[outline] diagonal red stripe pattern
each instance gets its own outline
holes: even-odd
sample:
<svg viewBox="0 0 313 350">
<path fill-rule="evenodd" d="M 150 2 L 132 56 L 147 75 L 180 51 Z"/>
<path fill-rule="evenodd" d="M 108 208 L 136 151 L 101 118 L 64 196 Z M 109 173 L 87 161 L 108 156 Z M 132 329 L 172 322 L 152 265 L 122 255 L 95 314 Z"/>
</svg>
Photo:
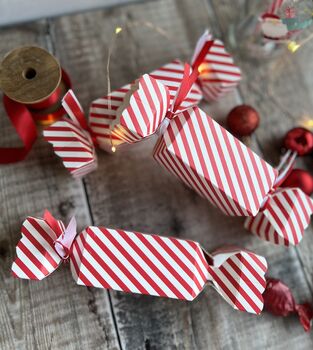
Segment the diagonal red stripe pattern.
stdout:
<svg viewBox="0 0 313 350">
<path fill-rule="evenodd" d="M 287 246 L 300 244 L 299 243 L 303 237 L 304 230 L 308 227 L 313 210 L 313 200 L 308 196 L 299 188 L 282 188 L 269 195 L 269 199 L 266 203 L 264 208 L 254 217 L 247 218 L 245 222 L 245 228 L 262 239 L 275 244 Z"/>
<path fill-rule="evenodd" d="M 97 168 L 97 159 L 94 145 L 89 133 L 80 127 L 80 125 L 68 119 L 63 118 L 63 119 L 46 128 L 43 133 L 45 138 L 53 147 L 55 153 L 61 158 L 64 165 L 74 178 L 79 178 L 84 176 Z"/>
<path fill-rule="evenodd" d="M 240 67 L 236 66 L 231 55 L 226 51 L 222 41 L 215 39 L 214 42 L 206 56 L 203 62 L 199 67 L 199 73 L 198 81 L 203 92 L 204 98 L 208 101 L 214 101 L 220 98 L 230 91 L 234 90 L 241 80 L 241 72 Z"/>
<path fill-rule="evenodd" d="M 160 296 L 188 300 L 193 300 L 201 291 L 207 281 L 208 273 L 208 265 L 203 252 L 199 244 L 195 242 L 133 232 L 96 227 L 89 227 L 80 234 L 84 237 L 83 241 L 78 239 L 74 243 L 71 258 L 73 276 L 78 284 L 89 285 L 84 282 L 84 277 L 95 286 L 128 292 Z M 178 241 L 178 245 L 172 241 Z"/>
<path fill-rule="evenodd" d="M 267 269 L 267 265 L 264 258 L 250 252 L 236 249 L 224 251 L 220 250 L 213 258 L 213 265 L 209 265 L 207 254 L 197 242 L 169 237 L 117 230 L 100 227 L 89 227 L 80 234 L 73 246 L 71 257 L 71 267 L 74 279 L 78 284 L 113 289 L 119 291 L 151 295 L 186 300 L 193 300 L 203 289 L 208 281 L 221 294 L 224 299 L 236 309 L 258 314 L 262 311 L 263 305 L 262 294 L 266 285 L 264 275 Z"/>
<path fill-rule="evenodd" d="M 114 91 L 109 95 L 96 99 L 91 103 L 89 117 L 91 129 L 96 136 L 97 141 L 100 147 L 107 151 L 111 152 L 112 144 L 118 146 L 126 142 L 126 143 L 139 141 L 137 137 L 131 133 L 129 135 L 120 125 L 112 135 L 115 124 L 119 124 L 119 108 L 123 103 L 127 97 L 132 85 L 128 84 L 119 89 Z M 160 85 L 161 84 L 168 88 L 170 105 L 173 101 L 175 97 L 182 80 L 184 71 L 184 66 L 180 60 L 173 60 L 173 61 L 148 74 Z M 181 105 L 179 110 L 182 110 L 199 103 L 203 95 L 197 83 L 194 83 L 186 98 Z M 143 111 L 138 110 L 142 113 L 142 117 L 145 117 L 147 111 Z M 154 88 L 152 87 L 151 93 L 154 94 L 155 92 Z M 152 108 L 149 103 L 145 108 Z M 150 126 L 155 128 L 154 123 Z"/>
<path fill-rule="evenodd" d="M 213 286 L 222 297 L 233 307 L 240 310 L 258 314 L 262 311 L 263 303 L 262 294 L 266 285 L 264 275 L 267 269 L 267 265 L 264 258 L 250 252 L 236 248 L 221 249 L 217 252 L 210 255 L 204 251 L 200 244 L 194 241 L 107 228 L 90 226 L 77 235 L 70 249 L 69 258 L 72 275 L 77 284 L 87 286 L 110 289 L 130 293 L 134 293 L 186 300 L 193 300 L 198 296 L 207 284 Z M 17 256 L 12 266 L 12 276 L 19 278 L 37 280 L 41 280 L 49 275 L 58 268 L 62 259 L 57 253 L 54 244 L 60 232 L 55 233 L 51 225 L 51 217 L 44 219 L 28 217 L 22 225 L 22 237 L 16 248 Z M 64 229 L 64 225 L 59 221 L 55 221 L 57 227 Z"/>
<path fill-rule="evenodd" d="M 41 280 L 49 275 L 54 271 L 55 271 L 61 262 L 61 259 L 54 249 L 53 243 L 57 238 L 53 230 L 45 221 L 45 220 L 32 217 L 28 217 L 23 223 L 21 232 L 22 236 L 16 248 L 17 256 L 12 266 L 12 272 L 16 278 Z"/>
<path fill-rule="evenodd" d="M 219 253 L 213 256 L 214 266 L 209 266 L 209 278 L 212 284 L 228 303 L 232 305 L 236 309 L 256 314 L 260 314 L 263 308 L 263 299 L 262 295 L 265 289 L 266 284 L 264 276 L 267 270 L 267 265 L 266 261 L 263 257 L 247 251 L 219 251 Z"/>
<path fill-rule="evenodd" d="M 129 94 L 125 108 L 122 106 L 121 114 L 118 118 L 119 122 L 116 122 L 111 134 L 128 143 L 131 143 L 139 141 L 154 134 L 157 130 L 164 119 L 169 108 L 170 100 L 169 89 L 147 74 L 144 74 L 134 85 L 128 94 Z"/>
<path fill-rule="evenodd" d="M 265 197 L 272 187 L 277 176 L 277 171 L 239 141 L 205 113 L 196 106 L 181 113 L 171 120 L 166 130 L 159 140 L 154 150 L 154 158 L 166 169 L 178 177 L 187 185 L 192 188 L 199 194 L 221 209 L 226 215 L 239 216 L 255 216 L 258 212 Z"/>
</svg>

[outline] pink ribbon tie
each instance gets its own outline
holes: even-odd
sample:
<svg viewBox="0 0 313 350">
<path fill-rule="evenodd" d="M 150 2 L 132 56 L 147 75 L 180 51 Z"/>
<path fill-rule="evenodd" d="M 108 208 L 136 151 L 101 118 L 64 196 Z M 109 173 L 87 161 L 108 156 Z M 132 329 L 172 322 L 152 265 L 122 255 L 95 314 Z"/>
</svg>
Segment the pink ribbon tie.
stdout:
<svg viewBox="0 0 313 350">
<path fill-rule="evenodd" d="M 68 259 L 68 258 L 70 254 L 71 247 L 75 238 L 77 234 L 77 225 L 75 217 L 72 217 L 66 229 L 65 230 L 54 243 L 54 247 L 59 256 L 64 260 Z"/>
</svg>

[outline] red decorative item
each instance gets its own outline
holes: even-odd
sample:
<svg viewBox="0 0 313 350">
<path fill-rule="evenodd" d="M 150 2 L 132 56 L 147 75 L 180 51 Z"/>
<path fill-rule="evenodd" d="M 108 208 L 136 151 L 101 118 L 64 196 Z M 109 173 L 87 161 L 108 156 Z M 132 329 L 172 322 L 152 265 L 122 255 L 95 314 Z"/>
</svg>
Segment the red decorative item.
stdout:
<svg viewBox="0 0 313 350">
<path fill-rule="evenodd" d="M 227 124 L 229 129 L 234 135 L 239 137 L 251 135 L 258 126 L 260 117 L 258 113 L 255 109 L 248 105 L 239 105 L 231 110 L 227 117 Z"/>
<path fill-rule="evenodd" d="M 313 193 L 313 178 L 311 174 L 307 171 L 300 169 L 293 169 L 290 173 L 286 179 L 281 185 L 280 187 L 297 188 L 299 188 L 305 193 L 309 196 Z"/>
<path fill-rule="evenodd" d="M 297 313 L 299 317 L 300 322 L 306 332 L 310 330 L 311 326 L 311 322 L 313 317 L 313 310 L 312 306 L 308 303 L 300 304 L 296 304 L 295 300 L 288 286 L 279 280 L 271 278 L 267 278 L 267 283 L 265 291 L 263 295 L 265 309 L 275 315 L 285 317 L 292 313 Z"/>
<path fill-rule="evenodd" d="M 313 150 L 313 134 L 308 130 L 304 128 L 300 127 L 296 127 L 287 132 L 287 133 L 284 139 L 284 145 L 286 148 L 297 152 L 299 156 L 303 156 L 308 154 L 309 153 Z"/>
<path fill-rule="evenodd" d="M 211 286 L 235 309 L 252 313 L 259 314 L 264 306 L 262 296 L 266 285 L 265 274 L 267 270 L 267 262 L 264 258 L 251 252 L 233 247 L 222 248 L 209 255 L 197 242 L 170 237 L 165 237 L 102 227 L 87 227 L 78 234 L 76 221 L 74 216 L 67 226 L 55 218 L 46 210 L 43 218 L 29 217 L 23 223 L 21 231 L 22 235 L 16 249 L 17 255 L 11 269 L 13 277 L 31 280 L 43 280 L 56 270 L 62 262 L 69 262 L 73 278 L 77 284 L 126 292 L 193 301 L 207 285 Z"/>
<path fill-rule="evenodd" d="M 22 146 L 16 147 L 0 147 L 0 164 L 14 163 L 23 160 L 30 151 L 37 138 L 36 122 L 41 125 L 48 125 L 62 117 L 66 113 L 61 104 L 62 97 L 67 89 L 71 87 L 71 82 L 69 77 L 66 72 L 62 69 L 58 61 L 48 52 L 38 47 L 27 46 L 15 49 L 7 54 L 0 63 L 0 85 L 3 92 L 3 103 L 6 113 L 22 143 Z"/>
<path fill-rule="evenodd" d="M 291 6 L 288 6 L 285 10 L 285 14 L 286 18 L 295 18 L 296 16 L 296 11 L 295 7 Z"/>
</svg>

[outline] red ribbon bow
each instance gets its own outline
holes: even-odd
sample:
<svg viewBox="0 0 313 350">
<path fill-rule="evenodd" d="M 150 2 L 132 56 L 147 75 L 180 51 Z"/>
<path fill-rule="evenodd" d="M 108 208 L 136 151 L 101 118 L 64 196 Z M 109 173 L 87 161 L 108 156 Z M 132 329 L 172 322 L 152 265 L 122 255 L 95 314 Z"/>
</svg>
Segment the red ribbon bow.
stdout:
<svg viewBox="0 0 313 350">
<path fill-rule="evenodd" d="M 28 105 L 19 103 L 11 99 L 5 95 L 3 97 L 3 104 L 8 117 L 16 131 L 23 145 L 22 147 L 6 147 L 0 148 L 0 164 L 6 164 L 13 163 L 24 160 L 30 151 L 37 138 L 37 132 L 34 120 L 54 120 L 61 117 L 65 112 L 61 106 L 57 111 L 50 113 L 40 113 L 40 110 L 45 109 L 54 105 L 60 97 L 60 89 L 58 89 L 44 101 L 34 104 Z M 62 69 L 62 78 L 67 87 L 71 89 L 71 82 L 69 77 L 66 72 Z"/>
</svg>

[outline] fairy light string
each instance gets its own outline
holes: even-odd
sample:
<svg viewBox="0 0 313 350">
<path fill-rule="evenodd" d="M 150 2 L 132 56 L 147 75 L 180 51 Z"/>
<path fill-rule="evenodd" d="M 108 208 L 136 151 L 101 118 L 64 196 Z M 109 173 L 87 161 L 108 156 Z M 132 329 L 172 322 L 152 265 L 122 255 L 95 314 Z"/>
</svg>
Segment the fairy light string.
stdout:
<svg viewBox="0 0 313 350">
<path fill-rule="evenodd" d="M 288 49 L 293 53 L 295 53 L 298 49 L 302 47 L 306 44 L 313 39 L 313 33 L 311 33 L 308 37 L 302 40 L 297 43 L 296 41 L 290 41 L 287 45 Z"/>
<path fill-rule="evenodd" d="M 118 38 L 123 33 L 127 33 L 127 31 L 135 27 L 145 27 L 149 29 L 153 32 L 158 34 L 164 38 L 166 38 L 170 44 L 178 49 L 178 51 L 184 54 L 185 51 L 180 44 L 178 40 L 174 40 L 168 33 L 167 31 L 160 27 L 159 27 L 148 21 L 128 21 L 122 26 L 118 26 L 114 29 L 108 51 L 108 56 L 106 65 L 107 85 L 108 107 L 109 111 L 112 109 L 111 96 L 111 92 L 112 92 L 111 88 L 110 67 L 111 60 L 115 47 L 116 42 Z M 110 132 L 111 152 L 115 153 L 117 149 L 115 145 L 114 146 L 114 141 Z"/>
</svg>

